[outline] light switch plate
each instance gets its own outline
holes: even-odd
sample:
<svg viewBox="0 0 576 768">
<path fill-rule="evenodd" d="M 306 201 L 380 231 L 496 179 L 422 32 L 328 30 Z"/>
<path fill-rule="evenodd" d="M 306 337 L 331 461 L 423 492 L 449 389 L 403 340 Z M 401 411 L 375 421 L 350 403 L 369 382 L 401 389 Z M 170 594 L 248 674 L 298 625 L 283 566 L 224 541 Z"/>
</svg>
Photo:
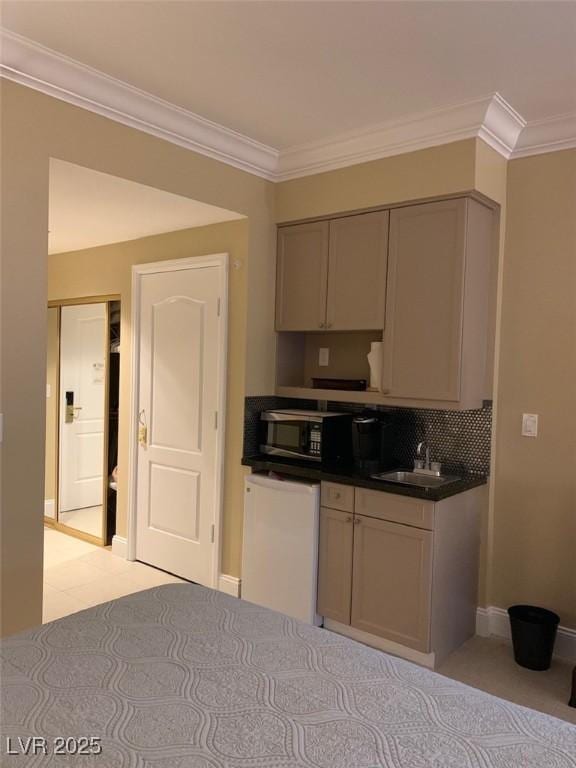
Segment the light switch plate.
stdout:
<svg viewBox="0 0 576 768">
<path fill-rule="evenodd" d="M 522 435 L 528 437 L 537 437 L 538 431 L 538 414 L 532 414 L 524 413 L 522 417 Z"/>
<path fill-rule="evenodd" d="M 318 366 L 329 366 L 329 348 L 319 348 L 319 353 Z"/>
<path fill-rule="evenodd" d="M 46 386 L 46 398 L 50 398 L 51 396 L 51 386 L 52 385 L 48 384 Z"/>
</svg>

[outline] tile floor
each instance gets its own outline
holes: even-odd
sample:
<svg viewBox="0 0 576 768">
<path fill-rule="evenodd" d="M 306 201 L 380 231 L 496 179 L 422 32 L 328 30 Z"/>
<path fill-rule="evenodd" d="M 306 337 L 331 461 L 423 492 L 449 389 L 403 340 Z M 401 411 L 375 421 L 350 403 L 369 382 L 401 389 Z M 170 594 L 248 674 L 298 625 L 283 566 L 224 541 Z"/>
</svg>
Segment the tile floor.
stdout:
<svg viewBox="0 0 576 768">
<path fill-rule="evenodd" d="M 50 528 L 46 528 L 44 544 L 44 588 L 43 621 L 48 622 L 77 611 L 129 594 L 163 584 L 180 582 L 182 580 L 139 562 L 129 562 L 115 555 L 108 549 L 95 546 Z"/>
<path fill-rule="evenodd" d="M 44 623 L 77 611 L 121 596 L 162 584 L 180 582 L 180 579 L 140 563 L 127 561 L 112 554 L 110 550 L 97 547 L 46 527 L 45 535 Z M 555 660 L 550 670 L 545 672 L 533 672 L 515 665 L 510 645 L 501 639 L 473 637 L 445 661 L 438 671 L 442 674 L 511 701 L 552 715 L 576 724 L 576 710 L 566 706 L 569 695 L 572 664 Z"/>
<path fill-rule="evenodd" d="M 103 509 L 101 505 L 92 507 L 59 512 L 59 518 L 60 522 L 74 529 L 90 534 L 99 538 L 102 536 L 102 527 L 103 523 L 102 518 Z"/>
</svg>

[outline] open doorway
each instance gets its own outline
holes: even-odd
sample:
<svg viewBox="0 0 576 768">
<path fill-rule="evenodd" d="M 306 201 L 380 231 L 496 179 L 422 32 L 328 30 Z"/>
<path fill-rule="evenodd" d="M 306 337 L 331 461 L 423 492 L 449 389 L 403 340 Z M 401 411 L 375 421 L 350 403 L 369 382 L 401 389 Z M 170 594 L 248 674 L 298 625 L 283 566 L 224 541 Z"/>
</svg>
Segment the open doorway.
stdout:
<svg viewBox="0 0 576 768">
<path fill-rule="evenodd" d="M 223 270 L 225 286 L 208 299 L 207 312 L 221 311 L 222 323 L 228 314 L 227 288 L 232 315 L 244 301 L 245 279 L 243 268 L 248 249 L 248 222 L 239 214 L 57 160 L 50 165 L 50 252 L 48 258 L 48 332 L 45 569 L 44 621 L 141 589 L 198 575 L 178 571 L 175 557 L 159 558 L 158 543 L 143 553 L 134 517 L 142 507 L 138 499 L 132 504 L 134 472 L 130 472 L 130 456 L 134 451 L 135 366 L 140 338 L 134 322 L 133 271 L 165 272 L 170 263 L 177 263 L 177 271 L 214 254 L 230 254 L 230 271 Z M 199 367 L 192 361 L 195 337 L 188 333 L 190 309 L 201 299 L 192 292 L 183 302 L 184 284 L 179 280 L 153 313 L 168 345 L 178 342 L 184 351 L 160 366 L 168 381 L 163 422 L 156 412 L 156 424 L 185 423 L 183 412 L 196 413 L 181 396 L 194 393 L 194 377 L 185 373 Z M 241 496 L 241 469 L 220 454 L 208 511 L 208 494 L 195 497 L 186 486 L 176 499 L 173 494 L 154 506 L 154 526 L 170 530 L 176 518 L 181 525 L 180 531 L 208 527 L 200 539 L 214 550 L 209 571 L 211 583 L 218 579 L 223 474 L 222 463 L 237 484 Z M 82 324 L 85 334 L 76 333 L 76 358 L 84 359 L 85 368 L 80 388 L 77 378 L 64 382 L 68 356 L 63 348 L 67 325 Z M 235 367 L 229 375 L 233 392 L 242 390 L 244 369 Z M 241 418 L 244 399 L 234 398 L 235 418 Z M 103 425 L 93 418 L 96 405 L 102 415 L 103 392 L 105 400 Z M 237 324 L 231 329 L 231 346 L 244 330 Z M 199 468 L 187 467 L 177 477 L 190 479 Z M 213 409 L 205 419 L 205 436 L 215 421 Z M 199 394 L 198 401 L 206 411 L 210 399 Z M 152 420 L 159 402 L 145 408 Z M 228 430 L 222 404 L 220 429 Z M 99 356 L 103 326 L 106 351 Z M 207 265 L 192 271 L 207 274 Z M 163 392 L 156 375 L 156 392 Z M 138 363 L 138 381 L 144 375 Z M 164 349 L 155 338 L 156 350 Z M 182 368 L 182 376 L 171 374 Z"/>
</svg>

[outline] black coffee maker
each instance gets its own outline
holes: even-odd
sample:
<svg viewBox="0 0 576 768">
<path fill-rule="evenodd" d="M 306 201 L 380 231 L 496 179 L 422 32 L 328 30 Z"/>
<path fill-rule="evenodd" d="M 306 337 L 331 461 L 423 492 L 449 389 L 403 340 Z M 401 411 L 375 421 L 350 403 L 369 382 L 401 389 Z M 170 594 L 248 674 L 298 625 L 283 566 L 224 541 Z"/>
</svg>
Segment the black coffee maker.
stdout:
<svg viewBox="0 0 576 768">
<path fill-rule="evenodd" d="M 393 420 L 386 414 L 367 411 L 354 417 L 352 421 L 352 435 L 353 457 L 355 468 L 363 474 L 369 474 L 378 472 L 387 467 L 392 462 L 394 442 L 393 437 Z"/>
</svg>

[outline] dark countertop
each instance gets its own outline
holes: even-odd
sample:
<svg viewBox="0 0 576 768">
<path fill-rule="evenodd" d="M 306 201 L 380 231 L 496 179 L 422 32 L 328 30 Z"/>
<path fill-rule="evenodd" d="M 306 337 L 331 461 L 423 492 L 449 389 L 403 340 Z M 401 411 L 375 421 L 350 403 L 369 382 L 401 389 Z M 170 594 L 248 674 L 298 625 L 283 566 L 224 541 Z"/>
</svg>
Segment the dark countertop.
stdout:
<svg viewBox="0 0 576 768">
<path fill-rule="evenodd" d="M 243 457 L 242 462 L 243 466 L 249 466 L 256 471 L 274 471 L 280 474 L 313 480 L 334 482 L 388 492 L 400 495 L 430 500 L 437 501 L 453 496 L 478 486 L 486 484 L 487 478 L 482 475 L 466 475 L 459 480 L 437 488 L 427 489 L 415 486 L 406 486 L 395 483 L 374 479 L 365 474 L 360 473 L 357 468 L 347 465 L 315 465 L 306 462 L 287 459 L 275 459 L 271 457 L 262 455 Z M 398 469 L 398 467 L 388 467 L 384 471 Z"/>
</svg>

